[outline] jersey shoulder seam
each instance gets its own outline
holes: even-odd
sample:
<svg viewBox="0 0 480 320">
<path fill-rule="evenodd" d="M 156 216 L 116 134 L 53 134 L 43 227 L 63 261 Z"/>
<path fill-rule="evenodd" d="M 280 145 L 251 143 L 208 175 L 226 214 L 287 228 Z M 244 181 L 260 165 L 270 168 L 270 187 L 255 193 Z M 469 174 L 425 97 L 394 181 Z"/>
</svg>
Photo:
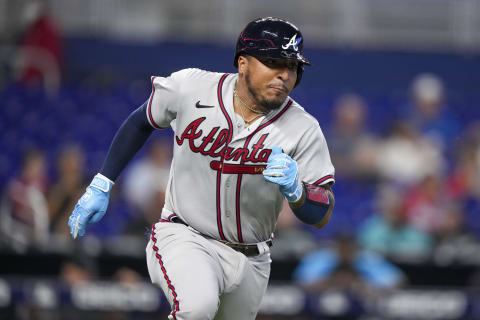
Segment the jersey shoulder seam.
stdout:
<svg viewBox="0 0 480 320">
<path fill-rule="evenodd" d="M 292 101 L 292 105 L 287 112 L 289 111 L 291 113 L 290 117 L 292 115 L 296 115 L 301 117 L 307 121 L 308 121 L 309 125 L 305 127 L 306 131 L 308 131 L 311 127 L 315 126 L 319 126 L 319 122 L 318 121 L 314 116 L 309 113 L 300 105 L 294 100 L 290 98 Z"/>
<path fill-rule="evenodd" d="M 187 68 L 178 71 L 174 73 L 172 73 L 172 77 L 175 74 L 182 75 L 184 79 L 189 80 L 195 80 L 202 79 L 203 81 L 218 82 L 222 76 L 227 73 L 214 72 L 201 69 L 197 68 Z"/>
</svg>

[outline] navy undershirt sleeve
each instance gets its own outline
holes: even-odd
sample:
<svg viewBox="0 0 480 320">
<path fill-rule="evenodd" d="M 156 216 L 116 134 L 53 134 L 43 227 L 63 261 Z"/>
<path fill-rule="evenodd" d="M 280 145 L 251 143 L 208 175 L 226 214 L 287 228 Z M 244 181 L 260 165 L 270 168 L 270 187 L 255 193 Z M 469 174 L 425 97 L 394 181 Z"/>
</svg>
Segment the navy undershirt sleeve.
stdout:
<svg viewBox="0 0 480 320">
<path fill-rule="evenodd" d="M 145 143 L 148 138 L 155 129 L 148 122 L 146 115 L 146 111 L 147 103 L 145 103 L 129 115 L 117 132 L 109 148 L 108 153 L 101 169 L 100 173 L 114 182 L 121 172 L 132 158 Z"/>
<path fill-rule="evenodd" d="M 302 221 L 307 224 L 313 225 L 323 220 L 327 213 L 329 209 L 329 205 L 323 205 L 306 200 L 302 207 L 292 210 L 298 218 Z"/>
<path fill-rule="evenodd" d="M 304 183 L 304 191 L 306 194 L 306 199 L 303 205 L 299 208 L 292 208 L 292 210 L 299 219 L 305 223 L 312 225 L 321 222 L 328 212 L 330 208 L 331 203 L 334 202 L 333 193 L 328 194 L 324 188 L 331 191 L 330 184 L 325 185 L 321 186 L 311 185 Z M 322 197 L 318 196 L 321 194 L 325 195 Z"/>
</svg>

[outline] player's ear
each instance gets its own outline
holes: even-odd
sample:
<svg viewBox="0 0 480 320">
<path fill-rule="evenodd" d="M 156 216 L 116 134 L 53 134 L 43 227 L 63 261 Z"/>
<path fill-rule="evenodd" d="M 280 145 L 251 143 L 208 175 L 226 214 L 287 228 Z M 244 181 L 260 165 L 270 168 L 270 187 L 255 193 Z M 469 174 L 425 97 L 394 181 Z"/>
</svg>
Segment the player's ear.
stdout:
<svg viewBox="0 0 480 320">
<path fill-rule="evenodd" d="M 246 71 L 248 66 L 249 60 L 248 62 L 248 57 L 244 55 L 240 55 L 238 58 L 238 73 L 240 74 L 244 74 Z"/>
</svg>

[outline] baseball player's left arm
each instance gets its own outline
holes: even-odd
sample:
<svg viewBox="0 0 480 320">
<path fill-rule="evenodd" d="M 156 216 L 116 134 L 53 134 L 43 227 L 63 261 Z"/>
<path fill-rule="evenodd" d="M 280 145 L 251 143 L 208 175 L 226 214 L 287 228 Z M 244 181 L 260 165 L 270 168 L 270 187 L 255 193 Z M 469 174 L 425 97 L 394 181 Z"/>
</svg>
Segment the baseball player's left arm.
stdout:
<svg viewBox="0 0 480 320">
<path fill-rule="evenodd" d="M 280 190 L 288 201 L 292 210 L 299 219 L 304 222 L 317 228 L 323 228 L 330 220 L 335 201 L 329 184 L 323 186 L 319 186 L 299 181 L 299 174 L 297 162 L 283 152 L 280 147 L 276 146 L 272 148 L 272 152 L 268 160 L 266 170 L 262 171 L 266 180 L 279 185 Z"/>
<path fill-rule="evenodd" d="M 327 225 L 331 218 L 331 216 L 335 203 L 334 196 L 329 184 L 319 186 L 303 182 L 303 194 L 299 201 L 295 202 L 289 202 L 290 207 L 296 216 L 302 221 L 315 227 L 320 229 Z"/>
<path fill-rule="evenodd" d="M 318 122 L 312 117 L 308 116 L 299 120 L 311 122 L 296 140 L 294 147 L 290 150 L 288 155 L 282 152 L 281 147 L 274 147 L 267 163 L 267 167 L 264 173 L 265 179 L 278 184 L 281 191 L 289 202 L 291 209 L 300 220 L 321 229 L 329 222 L 335 202 L 330 186 L 334 183 L 334 168 L 331 161 L 326 141 Z"/>
</svg>

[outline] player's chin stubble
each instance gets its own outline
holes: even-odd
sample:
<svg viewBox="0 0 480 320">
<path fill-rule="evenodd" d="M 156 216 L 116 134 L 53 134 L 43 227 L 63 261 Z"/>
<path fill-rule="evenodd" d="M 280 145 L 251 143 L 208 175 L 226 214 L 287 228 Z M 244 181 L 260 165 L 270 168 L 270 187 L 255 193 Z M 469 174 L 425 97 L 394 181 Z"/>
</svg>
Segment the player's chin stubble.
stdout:
<svg viewBox="0 0 480 320">
<path fill-rule="evenodd" d="M 247 69 L 247 71 L 245 74 L 245 81 L 249 92 L 255 100 L 260 107 L 265 111 L 270 111 L 278 109 L 283 104 L 284 100 L 280 98 L 268 100 L 260 96 L 260 95 L 257 89 L 253 88 L 250 78 L 250 73 Z"/>
</svg>

